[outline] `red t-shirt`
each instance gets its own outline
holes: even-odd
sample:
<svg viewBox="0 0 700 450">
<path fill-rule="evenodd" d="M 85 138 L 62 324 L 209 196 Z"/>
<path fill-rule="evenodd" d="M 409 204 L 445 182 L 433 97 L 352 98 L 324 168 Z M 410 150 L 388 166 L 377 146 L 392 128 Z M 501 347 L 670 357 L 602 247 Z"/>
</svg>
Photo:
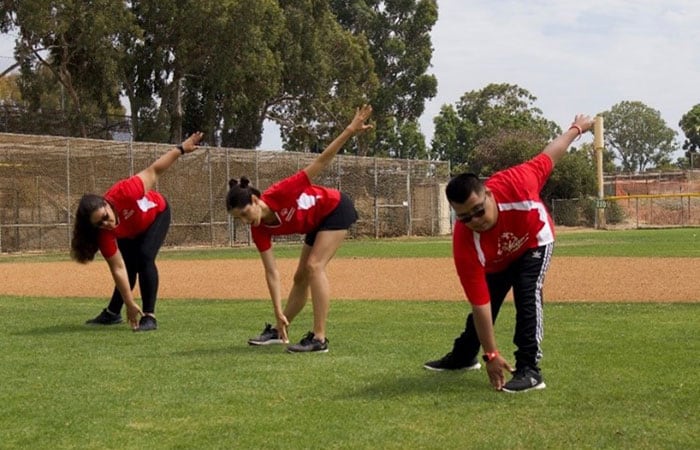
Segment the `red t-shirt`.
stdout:
<svg viewBox="0 0 700 450">
<path fill-rule="evenodd" d="M 272 235 L 304 234 L 316 229 L 324 219 L 336 208 L 340 201 L 340 192 L 335 189 L 312 185 L 305 171 L 302 170 L 293 175 L 274 184 L 262 193 L 261 198 L 271 209 L 275 214 L 279 222 L 279 225 L 267 225 L 261 222 L 259 226 L 251 226 L 253 240 L 259 252 L 264 252 L 272 247 Z"/>
<path fill-rule="evenodd" d="M 491 191 L 498 207 L 498 220 L 492 229 L 481 233 L 470 230 L 466 225 L 458 221 L 454 224 L 453 243 L 453 257 L 460 281 L 470 304 L 483 305 L 491 302 L 485 275 L 502 271 L 529 249 L 554 242 L 554 228 L 552 219 L 540 197 L 540 193 L 553 168 L 553 162 L 549 156 L 541 153 L 530 161 L 496 173 L 485 182 L 485 186 Z"/>
<path fill-rule="evenodd" d="M 104 198 L 112 206 L 118 219 L 118 225 L 112 230 L 100 229 L 98 237 L 99 250 L 106 259 L 116 254 L 118 248 L 116 240 L 120 238 L 134 238 L 146 231 L 160 212 L 164 211 L 167 205 L 165 198 L 158 191 L 151 190 L 145 193 L 143 182 L 139 176 L 135 175 L 114 184 L 105 194 Z"/>
</svg>

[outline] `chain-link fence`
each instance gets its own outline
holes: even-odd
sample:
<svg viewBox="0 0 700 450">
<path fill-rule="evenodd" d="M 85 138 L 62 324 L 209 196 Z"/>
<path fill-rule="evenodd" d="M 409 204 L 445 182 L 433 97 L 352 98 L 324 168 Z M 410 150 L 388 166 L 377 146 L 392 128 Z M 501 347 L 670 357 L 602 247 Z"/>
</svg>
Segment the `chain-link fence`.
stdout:
<svg viewBox="0 0 700 450">
<path fill-rule="evenodd" d="M 69 249 L 73 216 L 78 201 L 84 193 L 102 194 L 115 182 L 145 168 L 172 146 L 167 145 L 0 133 L 0 252 L 18 252 Z M 197 151 L 182 157 L 160 178 L 157 189 L 165 195 L 172 207 L 172 225 L 165 244 L 171 246 L 220 246 L 251 245 L 249 227 L 231 219 L 224 208 L 229 179 L 247 175 L 253 185 L 262 191 L 273 183 L 303 168 L 315 158 L 316 154 L 249 150 L 214 147 L 203 147 Z M 449 178 L 449 163 L 337 155 L 330 167 L 313 182 L 340 189 L 354 199 L 360 218 L 350 231 L 350 237 L 366 236 L 377 237 L 423 235 L 430 236 L 450 233 L 449 207 L 443 199 L 444 186 Z M 286 238 L 300 241 L 300 235 Z"/>
<path fill-rule="evenodd" d="M 607 228 L 634 228 L 676 226 L 700 226 L 700 170 L 688 170 L 679 172 L 664 172 L 654 173 L 605 175 L 604 180 L 604 200 L 599 200 L 594 198 L 572 199 L 553 199 L 552 204 L 552 215 L 556 225 L 594 227 L 603 225 Z M 598 209 L 603 209 L 605 224 L 599 224 Z"/>
<path fill-rule="evenodd" d="M 605 223 L 604 227 L 608 229 L 623 228 L 644 228 L 681 226 L 700 226 L 700 193 L 639 195 L 619 196 L 610 196 L 601 201 L 593 198 L 583 199 L 555 199 L 552 203 L 552 216 L 556 224 L 567 226 L 578 226 L 591 227 L 598 226 L 598 208 L 603 209 Z"/>
</svg>

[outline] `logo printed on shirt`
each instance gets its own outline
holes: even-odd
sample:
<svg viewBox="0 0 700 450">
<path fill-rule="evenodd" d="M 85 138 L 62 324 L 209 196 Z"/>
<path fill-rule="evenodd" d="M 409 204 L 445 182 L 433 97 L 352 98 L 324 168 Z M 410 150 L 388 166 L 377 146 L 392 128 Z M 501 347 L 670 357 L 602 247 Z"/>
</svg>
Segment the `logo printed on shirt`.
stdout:
<svg viewBox="0 0 700 450">
<path fill-rule="evenodd" d="M 316 198 L 318 197 L 304 193 L 299 196 L 297 200 L 297 204 L 300 210 L 306 210 L 310 209 L 316 205 Z"/>
<path fill-rule="evenodd" d="M 288 222 L 292 220 L 293 217 L 296 210 L 295 208 L 283 208 L 281 211 L 281 215 L 284 219 L 284 221 Z"/>
<path fill-rule="evenodd" d="M 134 215 L 135 211 L 132 209 L 122 210 L 122 216 L 124 220 L 128 220 L 130 217 Z"/>
<path fill-rule="evenodd" d="M 151 209 L 158 206 L 157 205 L 157 204 L 153 202 L 146 197 L 145 196 L 138 200 L 137 201 L 137 206 L 138 204 L 140 210 L 144 212 L 146 212 Z"/>
<path fill-rule="evenodd" d="M 510 232 L 505 232 L 499 237 L 497 254 L 501 256 L 504 254 L 513 253 L 517 251 L 527 242 L 528 236 L 526 235 L 520 238 Z"/>
</svg>

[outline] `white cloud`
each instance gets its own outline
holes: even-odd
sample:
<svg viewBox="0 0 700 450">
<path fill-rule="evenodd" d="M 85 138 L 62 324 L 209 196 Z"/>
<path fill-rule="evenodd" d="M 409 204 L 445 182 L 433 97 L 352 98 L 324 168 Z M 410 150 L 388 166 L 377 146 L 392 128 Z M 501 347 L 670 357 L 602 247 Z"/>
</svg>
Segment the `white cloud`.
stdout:
<svg viewBox="0 0 700 450">
<path fill-rule="evenodd" d="M 438 0 L 439 18 L 431 34 L 434 50 L 430 71 L 438 78 L 438 94 L 428 104 L 420 122 L 429 144 L 433 134 L 433 120 L 443 104 L 454 104 L 466 92 L 483 88 L 490 83 L 512 83 L 526 89 L 538 98 L 536 104 L 547 118 L 565 127 L 578 112 L 592 115 L 609 109 L 620 101 L 640 101 L 659 111 L 669 126 L 680 132 L 677 125 L 682 115 L 700 102 L 700 26 L 700 2 L 692 0 L 590 0 L 583 2 L 560 0 Z M 12 36 L 0 35 L 0 70 L 12 62 Z M 278 128 L 267 123 L 261 148 L 278 149 L 281 145 Z"/>
<path fill-rule="evenodd" d="M 429 103 L 421 120 L 421 128 L 430 141 L 433 131 L 432 120 L 443 104 L 454 104 L 466 92 L 480 89 L 491 83 L 512 83 L 526 89 L 538 98 L 536 104 L 549 119 L 565 127 L 577 112 L 594 114 L 607 110 L 620 101 L 641 101 L 658 111 L 670 127 L 680 131 L 677 125 L 682 115 L 700 101 L 700 56 L 697 46 L 700 41 L 700 2 L 679 0 L 661 1 L 596 0 L 581 2 L 548 0 L 516 1 L 443 0 L 438 2 L 439 18 L 432 34 L 434 52 L 431 71 L 438 78 L 438 96 Z"/>
</svg>

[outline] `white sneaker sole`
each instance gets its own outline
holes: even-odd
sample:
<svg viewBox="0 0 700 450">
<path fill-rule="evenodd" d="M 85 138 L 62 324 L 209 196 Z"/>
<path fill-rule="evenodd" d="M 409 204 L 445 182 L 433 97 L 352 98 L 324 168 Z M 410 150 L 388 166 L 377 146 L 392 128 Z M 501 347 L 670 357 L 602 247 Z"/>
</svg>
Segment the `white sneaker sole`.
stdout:
<svg viewBox="0 0 700 450">
<path fill-rule="evenodd" d="M 287 353 L 295 354 L 312 353 L 328 353 L 329 351 L 329 349 L 318 350 L 312 351 L 308 351 L 290 350 L 288 347 L 286 350 Z"/>
<path fill-rule="evenodd" d="M 528 392 L 528 391 L 545 389 L 547 385 L 543 382 L 532 387 L 522 390 L 509 390 L 505 388 L 502 389 L 503 392 L 514 394 Z"/>
<path fill-rule="evenodd" d="M 282 344 L 286 343 L 283 340 L 279 339 L 271 339 L 266 341 L 262 341 L 248 340 L 248 344 L 252 346 L 264 346 L 271 345 Z"/>
<path fill-rule="evenodd" d="M 423 366 L 425 369 L 438 372 L 448 371 L 446 372 L 466 371 L 477 370 L 481 369 L 481 364 L 477 362 L 477 363 L 471 366 L 469 366 L 457 369 L 447 369 L 437 368 L 427 365 L 427 364 Z"/>
</svg>

